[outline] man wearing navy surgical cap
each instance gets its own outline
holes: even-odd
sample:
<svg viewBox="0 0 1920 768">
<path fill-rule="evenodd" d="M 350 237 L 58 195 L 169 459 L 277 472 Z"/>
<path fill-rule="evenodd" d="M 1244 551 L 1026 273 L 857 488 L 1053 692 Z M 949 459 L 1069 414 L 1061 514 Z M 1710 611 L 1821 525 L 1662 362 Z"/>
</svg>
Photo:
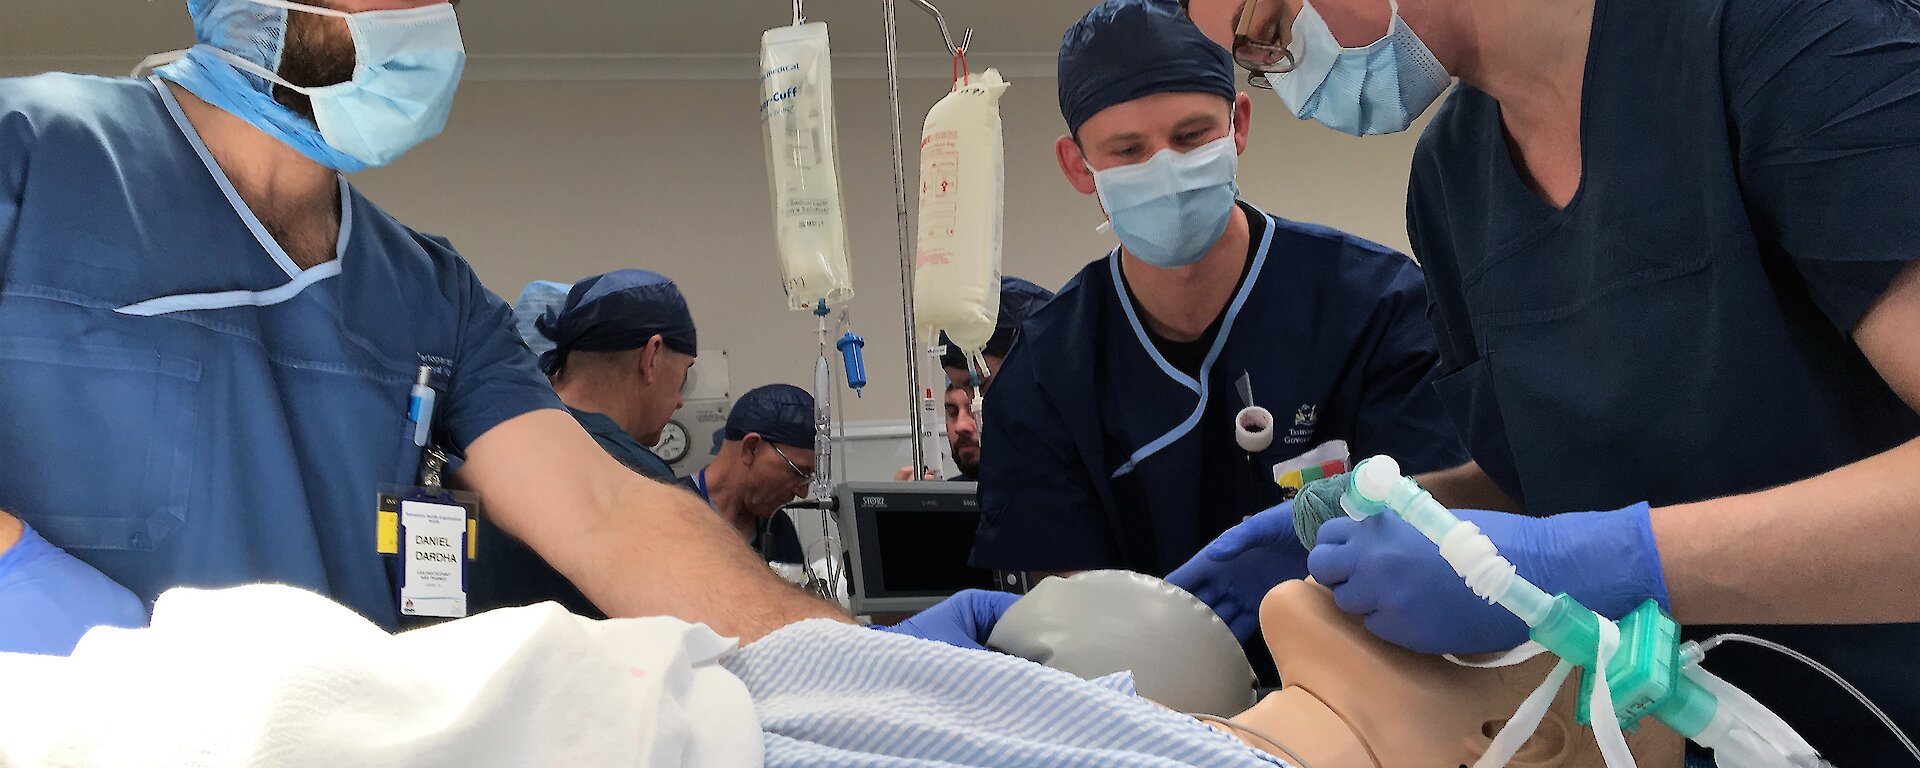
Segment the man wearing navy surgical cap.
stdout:
<svg viewBox="0 0 1920 768">
<path fill-rule="evenodd" d="M 995 330 L 980 354 L 987 370 L 970 372 L 965 356 L 942 334 L 941 341 L 948 348 L 941 360 L 947 379 L 945 398 L 945 420 L 951 456 L 960 473 L 949 480 L 971 482 L 978 480 L 980 465 L 980 409 L 993 376 L 1018 338 L 1021 323 L 1053 297 L 1053 293 L 1029 281 L 1014 276 L 1002 276 L 998 316 Z M 913 469 L 905 466 L 896 473 L 896 480 L 912 480 Z M 976 384 L 973 380 L 976 372 L 981 380 Z"/>
<path fill-rule="evenodd" d="M 1214 563 L 1197 552 L 1241 519 L 1283 502 L 1270 468 L 1330 440 L 1345 440 L 1355 455 L 1391 454 L 1416 473 L 1451 469 L 1467 460 L 1432 388 L 1436 357 L 1419 270 L 1405 255 L 1334 229 L 1277 218 L 1237 199 L 1236 164 L 1251 128 L 1251 101 L 1235 91 L 1230 57 L 1195 29 L 1172 0 L 1114 0 L 1095 7 L 1065 33 L 1059 56 L 1059 101 L 1070 133 L 1057 141 L 1056 157 L 1069 185 L 1099 202 L 1120 246 L 1088 265 L 1025 324 L 987 399 L 980 500 L 983 515 L 972 559 L 980 568 L 1047 573 L 1118 568 L 1166 576 L 1216 607 L 1244 641 L 1257 629 L 1257 610 L 1216 585 L 1236 581 L 1235 563 Z M 1269 446 L 1244 447 L 1235 437 L 1234 417 L 1249 404 L 1267 408 L 1277 421 Z M 1303 577 L 1306 555 L 1296 544 L 1289 556 L 1268 555 L 1256 567 Z"/>
<path fill-rule="evenodd" d="M 728 524 L 771 562 L 800 563 L 805 561 L 792 520 L 777 513 L 782 506 L 807 493 L 814 474 L 814 398 L 804 389 L 786 384 L 772 384 L 750 390 L 735 402 L 725 425 L 716 435 L 717 455 L 710 464 L 680 483 L 705 499 Z"/>
<path fill-rule="evenodd" d="M 697 353 L 696 333 L 689 307 L 676 285 L 664 276 L 646 270 L 623 270 L 582 279 L 569 290 L 564 305 L 536 320 L 536 331 L 555 346 L 539 357 L 541 367 L 570 412 L 604 449 L 627 466 L 656 479 L 673 481 L 673 470 L 647 447 L 659 442 L 661 430 L 683 402 L 681 390 Z"/>
<path fill-rule="evenodd" d="M 664 276 L 646 270 L 623 270 L 582 279 L 567 290 L 564 301 L 535 320 L 536 333 L 553 345 L 538 358 L 569 413 L 608 454 L 633 471 L 662 482 L 675 482 L 673 470 L 649 448 L 682 402 L 681 389 L 698 348 L 691 313 L 677 286 Z M 577 614 L 598 617 L 605 615 L 559 573 L 524 544 L 483 521 L 479 529 L 480 558 L 470 572 L 473 607 L 480 610 L 555 600 Z"/>
<path fill-rule="evenodd" d="M 798 618 L 839 615 L 831 605 L 796 594 L 759 564 L 695 498 L 610 461 L 567 413 L 513 331 L 511 313 L 446 239 L 418 232 L 378 206 L 354 182 L 358 171 L 400 162 L 448 121 L 466 58 L 456 6 L 435 0 L 174 0 L 192 23 L 191 47 L 144 78 L 50 73 L 0 80 L 0 504 L 49 547 L 64 551 L 147 603 L 172 587 L 277 582 L 322 593 L 390 630 L 403 623 L 398 569 L 374 548 L 369 502 L 384 484 L 419 482 L 425 450 L 401 432 L 422 367 L 437 395 L 425 441 L 460 460 L 455 478 L 480 496 L 487 518 L 526 540 L 612 615 L 674 615 L 750 639 Z M 61 602 L 79 617 L 88 602 L 77 596 Z"/>
</svg>

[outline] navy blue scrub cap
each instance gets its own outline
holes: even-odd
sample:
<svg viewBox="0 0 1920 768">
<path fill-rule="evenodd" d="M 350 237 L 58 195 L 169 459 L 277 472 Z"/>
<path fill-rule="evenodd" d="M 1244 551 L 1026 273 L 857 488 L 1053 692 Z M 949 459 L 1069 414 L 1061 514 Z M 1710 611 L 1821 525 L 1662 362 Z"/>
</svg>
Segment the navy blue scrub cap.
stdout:
<svg viewBox="0 0 1920 768">
<path fill-rule="evenodd" d="M 1064 34 L 1058 58 L 1058 89 L 1061 112 L 1074 136 L 1088 118 L 1109 107 L 1157 93 L 1184 92 L 1217 94 L 1231 101 L 1236 95 L 1231 58 L 1225 49 L 1209 40 L 1183 13 L 1176 0 L 1108 0 L 1089 11 Z"/>
<path fill-rule="evenodd" d="M 770 384 L 750 390 L 739 398 L 731 409 L 724 428 L 725 440 L 740 440 L 750 433 L 756 433 L 769 442 L 790 446 L 811 449 L 814 445 L 814 397 L 805 390 L 789 384 Z"/>
<path fill-rule="evenodd" d="M 698 355 L 695 327 L 686 301 L 671 279 L 647 270 L 622 270 L 586 278 L 574 284 L 569 290 L 563 308 L 548 312 L 534 323 L 539 333 L 555 343 L 554 349 L 541 355 L 541 369 L 550 376 L 558 372 L 563 366 L 570 351 L 609 352 L 643 348 L 655 334 L 662 337 L 665 348 L 688 355 Z"/>
<path fill-rule="evenodd" d="M 1052 292 L 1025 279 L 1002 275 L 1001 282 L 999 313 L 995 330 L 983 350 L 983 354 L 1006 355 L 1016 340 L 1021 324 L 1055 296 Z M 941 360 L 943 366 L 958 369 L 968 368 L 964 355 L 942 331 L 940 342 L 948 348 Z"/>
</svg>

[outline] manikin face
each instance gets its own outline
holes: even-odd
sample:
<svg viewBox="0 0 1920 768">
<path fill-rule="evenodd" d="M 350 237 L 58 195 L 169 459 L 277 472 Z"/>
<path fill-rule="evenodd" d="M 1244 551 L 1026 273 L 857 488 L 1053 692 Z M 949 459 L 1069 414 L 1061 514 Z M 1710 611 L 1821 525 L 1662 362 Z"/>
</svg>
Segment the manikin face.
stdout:
<svg viewBox="0 0 1920 768">
<path fill-rule="evenodd" d="M 1316 768 L 1379 768 L 1472 765 L 1523 700 L 1546 676 L 1555 659 L 1545 655 L 1521 665 L 1497 669 L 1472 669 L 1396 647 L 1369 634 L 1357 618 L 1339 612 L 1328 589 L 1308 581 L 1289 581 L 1271 591 L 1261 605 L 1261 625 L 1285 687 L 1234 719 L 1281 740 Z M 1599 768 L 1604 765 L 1591 730 L 1574 722 L 1578 678 L 1570 678 L 1534 735 L 1509 764 L 1529 768 Z M 1674 768 L 1681 766 L 1681 739 L 1663 726 L 1649 722 L 1627 737 L 1640 766 Z M 1255 738 L 1247 741 L 1257 748 L 1264 748 Z"/>
</svg>

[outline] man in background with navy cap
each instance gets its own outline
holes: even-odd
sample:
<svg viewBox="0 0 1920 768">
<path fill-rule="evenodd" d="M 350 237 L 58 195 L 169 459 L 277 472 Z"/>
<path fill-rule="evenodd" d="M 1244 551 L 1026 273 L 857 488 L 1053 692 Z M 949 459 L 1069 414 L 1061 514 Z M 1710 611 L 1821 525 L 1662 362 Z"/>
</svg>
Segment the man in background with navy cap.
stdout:
<svg viewBox="0 0 1920 768">
<path fill-rule="evenodd" d="M 1251 129 L 1252 103 L 1234 88 L 1231 58 L 1190 23 L 1173 0 L 1112 0 L 1094 8 L 1064 34 L 1058 62 L 1059 102 L 1070 133 L 1057 139 L 1056 157 L 1069 185 L 1099 201 L 1120 246 L 1087 266 L 1025 324 L 988 397 L 980 499 L 983 517 L 972 558 L 977 567 L 1042 574 L 1120 568 L 1167 577 L 1215 606 L 1244 642 L 1257 628 L 1257 609 L 1227 603 L 1235 591 L 1210 588 L 1247 566 L 1305 576 L 1305 551 L 1284 558 L 1269 551 L 1256 563 L 1215 563 L 1194 556 L 1223 531 L 1282 500 L 1270 468 L 1331 440 L 1345 440 L 1355 455 L 1390 454 L 1415 473 L 1454 468 L 1467 459 L 1432 387 L 1436 357 L 1420 271 L 1408 257 L 1340 231 L 1271 216 L 1238 199 L 1237 160 Z M 1253 445 L 1236 439 L 1235 415 L 1252 404 L 1274 415 L 1269 444 Z"/>
<path fill-rule="evenodd" d="M 700 496 L 769 562 L 800 563 L 806 562 L 791 518 L 777 514 L 784 505 L 807 494 L 814 475 L 814 398 L 806 390 L 787 384 L 773 384 L 752 389 L 737 399 L 716 439 L 717 454 L 714 461 L 680 483 Z"/>
<path fill-rule="evenodd" d="M 696 334 L 689 306 L 673 281 L 646 270 L 622 270 L 586 278 L 568 288 L 564 303 L 533 321 L 538 335 L 554 345 L 539 356 L 540 368 L 548 376 L 566 409 L 608 454 L 634 471 L 661 482 L 676 482 L 670 466 L 650 450 L 671 415 L 682 405 L 681 388 L 697 353 Z M 470 573 L 475 610 L 555 600 L 580 616 L 605 616 L 577 588 L 526 545 L 483 521 L 478 537 L 480 555 Z"/>
<path fill-rule="evenodd" d="M 536 330 L 555 345 L 540 356 L 540 365 L 569 411 L 606 451 L 631 468 L 657 480 L 674 481 L 673 470 L 647 447 L 659 442 L 661 430 L 683 403 L 681 390 L 697 353 L 696 331 L 688 305 L 676 285 L 664 276 L 646 270 L 623 270 L 583 279 L 570 288 L 563 308 L 536 320 Z"/>
<path fill-rule="evenodd" d="M 1016 277 L 1003 275 L 1001 279 L 999 310 L 995 330 L 980 354 L 987 370 L 970 371 L 964 354 L 942 334 L 941 341 L 947 348 L 941 360 L 947 379 L 944 405 L 947 437 L 951 456 L 960 473 L 948 480 L 971 482 L 977 481 L 980 467 L 980 416 L 987 388 L 991 384 L 993 371 L 997 371 L 1018 337 L 1021 323 L 1053 297 L 1053 293 L 1029 281 Z M 912 467 L 903 467 L 896 474 L 896 481 L 912 480 Z M 979 382 L 973 381 L 975 372 L 979 374 Z"/>
</svg>

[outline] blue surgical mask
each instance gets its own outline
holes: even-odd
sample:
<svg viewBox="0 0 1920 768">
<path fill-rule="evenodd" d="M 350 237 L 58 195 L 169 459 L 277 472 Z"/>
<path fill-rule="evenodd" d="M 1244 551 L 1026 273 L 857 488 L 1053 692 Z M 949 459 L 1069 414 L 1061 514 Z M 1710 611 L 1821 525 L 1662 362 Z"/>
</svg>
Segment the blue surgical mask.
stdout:
<svg viewBox="0 0 1920 768">
<path fill-rule="evenodd" d="M 1185 153 L 1164 148 L 1146 162 L 1109 168 L 1093 172 L 1099 198 L 1125 251 L 1151 266 L 1175 269 L 1197 263 L 1224 234 L 1239 191 L 1234 180 L 1237 170 L 1237 153 L 1233 135 L 1228 135 Z"/>
<path fill-rule="evenodd" d="M 1289 73 L 1268 76 L 1274 90 L 1298 118 L 1315 120 L 1335 130 L 1357 136 L 1402 132 L 1442 94 L 1452 80 L 1448 72 L 1398 14 L 1397 2 L 1390 2 L 1393 14 L 1388 33 L 1378 41 L 1360 48 L 1342 48 L 1309 0 L 1304 1 L 1292 27 L 1290 50 L 1299 65 Z"/>
<path fill-rule="evenodd" d="M 252 0 L 255 4 L 344 18 L 355 45 L 356 65 L 351 80 L 318 88 L 292 84 L 270 69 L 230 51 L 202 44 L 193 51 L 210 53 L 238 69 L 308 96 L 318 132 L 324 143 L 352 161 L 343 163 L 338 157 L 313 157 L 317 161 L 346 172 L 385 165 L 444 129 L 465 61 L 465 53 L 452 4 L 443 3 L 403 10 L 381 10 L 350 13 L 278 0 Z"/>
</svg>

